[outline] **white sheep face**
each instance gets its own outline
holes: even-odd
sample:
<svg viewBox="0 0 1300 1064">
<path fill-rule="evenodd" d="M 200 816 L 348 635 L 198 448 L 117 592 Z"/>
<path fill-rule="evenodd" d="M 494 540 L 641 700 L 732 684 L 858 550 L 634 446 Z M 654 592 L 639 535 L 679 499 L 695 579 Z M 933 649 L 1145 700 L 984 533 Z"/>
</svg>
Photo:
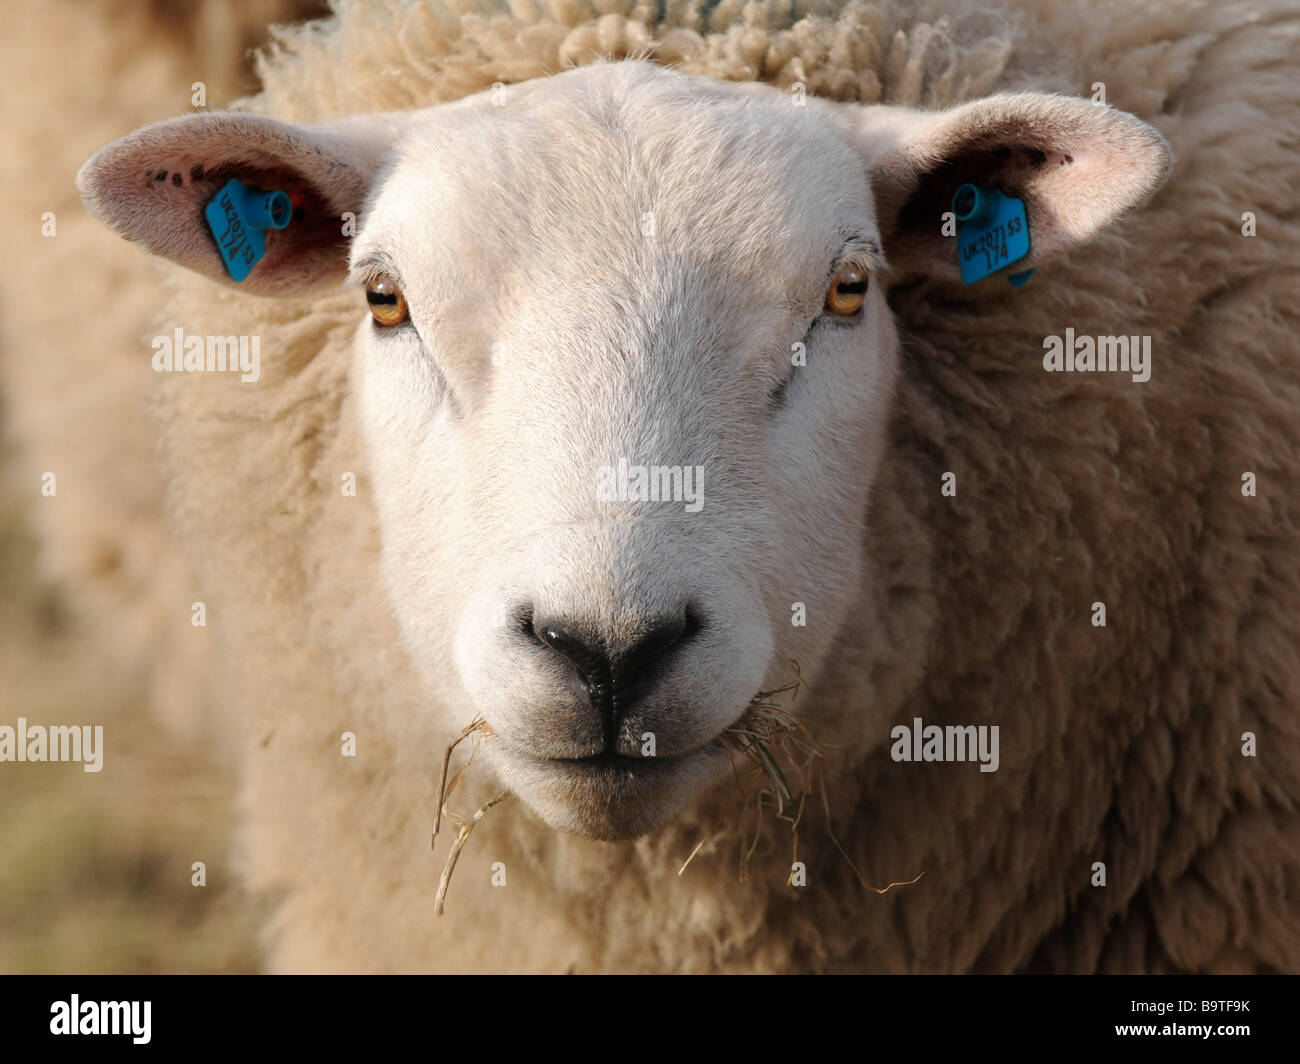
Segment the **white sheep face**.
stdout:
<svg viewBox="0 0 1300 1064">
<path fill-rule="evenodd" d="M 268 236 L 266 256 L 242 287 L 271 296 L 339 282 L 345 270 L 337 221 L 353 210 L 364 220 L 349 249 L 353 279 L 370 290 L 372 309 L 356 334 L 359 394 L 391 605 L 448 733 L 480 713 L 491 728 L 484 748 L 507 785 L 551 825 L 601 838 L 633 837 L 662 825 L 729 768 L 723 738 L 759 692 L 784 682 L 794 661 L 813 687 L 845 618 L 871 601 L 863 545 L 871 489 L 882 459 L 899 349 L 884 286 L 901 275 L 958 276 L 956 249 L 943 215 L 961 181 L 1001 187 L 1026 201 L 1034 245 L 1023 269 L 1083 241 L 1160 185 L 1170 161 L 1162 138 L 1134 117 L 1078 100 L 1031 94 L 990 97 L 941 114 L 831 103 L 771 88 L 695 78 L 640 61 L 597 65 L 423 110 L 303 127 L 248 114 L 197 114 L 146 128 L 101 149 L 78 175 L 88 206 L 121 233 L 180 264 L 229 283 L 201 213 L 228 176 L 293 194 L 295 221 Z"/>
<path fill-rule="evenodd" d="M 727 765 L 720 738 L 762 688 L 778 686 L 793 659 L 811 676 L 857 592 L 866 497 L 880 456 L 898 345 L 880 284 L 869 284 L 862 308 L 845 316 L 826 309 L 827 290 L 840 269 L 882 265 L 870 187 L 859 157 L 836 131 L 774 88 L 758 93 L 634 63 L 584 69 L 442 110 L 409 129 L 389 173 L 378 183 L 353 253 L 354 273 L 400 287 L 410 318 L 396 327 L 369 323 L 358 333 L 361 407 L 383 533 L 385 578 L 409 648 L 449 710 L 482 713 L 493 733 L 485 748 L 508 784 L 551 824 L 605 838 L 640 833 L 661 824 Z M 804 602 L 812 623 L 792 625 L 794 602 Z"/>
</svg>

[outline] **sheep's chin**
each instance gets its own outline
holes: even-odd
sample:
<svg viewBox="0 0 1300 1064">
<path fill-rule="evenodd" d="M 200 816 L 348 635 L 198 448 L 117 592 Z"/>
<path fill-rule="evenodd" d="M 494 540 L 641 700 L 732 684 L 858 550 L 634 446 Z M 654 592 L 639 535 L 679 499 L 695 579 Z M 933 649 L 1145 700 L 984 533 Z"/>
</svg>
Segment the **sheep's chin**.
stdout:
<svg viewBox="0 0 1300 1064">
<path fill-rule="evenodd" d="M 514 750 L 494 738 L 487 738 L 483 748 L 505 784 L 549 827 L 587 837 L 610 842 L 636 838 L 666 827 L 693 798 L 723 777 L 731 758 L 719 739 L 684 755 L 670 758 L 563 760 L 538 759 Z"/>
</svg>

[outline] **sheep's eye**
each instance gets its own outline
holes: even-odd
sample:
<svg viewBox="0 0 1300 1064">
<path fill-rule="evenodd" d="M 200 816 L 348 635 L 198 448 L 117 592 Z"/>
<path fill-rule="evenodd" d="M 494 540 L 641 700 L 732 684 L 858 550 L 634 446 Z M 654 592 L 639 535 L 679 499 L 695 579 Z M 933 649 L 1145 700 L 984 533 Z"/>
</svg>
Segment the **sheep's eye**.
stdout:
<svg viewBox="0 0 1300 1064">
<path fill-rule="evenodd" d="M 377 280 L 367 285 L 366 298 L 374 321 L 381 327 L 388 328 L 399 325 L 407 321 L 409 317 L 407 303 L 400 289 L 389 280 Z"/>
<path fill-rule="evenodd" d="M 844 266 L 837 272 L 827 292 L 824 308 L 837 316 L 850 317 L 858 313 L 863 304 L 868 286 L 868 276 L 865 270 L 855 266 Z"/>
</svg>

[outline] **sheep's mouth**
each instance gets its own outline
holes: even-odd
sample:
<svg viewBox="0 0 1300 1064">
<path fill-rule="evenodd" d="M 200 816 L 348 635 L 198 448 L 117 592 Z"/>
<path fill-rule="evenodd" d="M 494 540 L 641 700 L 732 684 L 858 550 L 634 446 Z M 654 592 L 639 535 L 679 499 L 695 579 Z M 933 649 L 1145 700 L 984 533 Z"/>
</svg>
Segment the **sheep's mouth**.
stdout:
<svg viewBox="0 0 1300 1064">
<path fill-rule="evenodd" d="M 485 743 L 485 748 L 509 788 L 550 826 L 607 842 L 635 838 L 667 825 L 696 793 L 720 777 L 730 760 L 720 736 L 702 747 L 675 756 L 631 757 L 608 752 L 592 757 L 565 759 L 535 757 L 499 742 Z"/>
<path fill-rule="evenodd" d="M 673 755 L 658 757 L 632 757 L 608 749 L 596 755 L 576 758 L 538 758 L 538 760 L 550 763 L 562 768 L 597 771 L 631 771 L 652 766 L 656 763 L 670 762 L 683 755 Z"/>
<path fill-rule="evenodd" d="M 773 690 L 758 692 L 729 726 L 696 746 L 653 756 L 628 756 L 610 745 L 597 754 L 573 758 L 542 756 L 507 740 L 484 723 L 484 748 L 507 787 L 547 823 L 559 829 L 608 841 L 638 837 L 668 825 L 692 799 L 721 782 L 747 756 L 765 767 L 775 765 L 773 751 L 778 742 L 800 726 L 778 703 L 794 695 L 801 682 L 796 665 L 794 682 Z"/>
<path fill-rule="evenodd" d="M 571 758 L 539 756 L 527 751 L 496 744 L 494 753 L 498 756 L 505 755 L 508 760 L 528 764 L 540 772 L 549 772 L 578 784 L 584 782 L 616 785 L 621 781 L 635 781 L 641 784 L 664 778 L 678 771 L 684 766 L 709 753 L 720 751 L 724 745 L 724 736 L 720 735 L 688 751 L 668 755 L 646 756 L 629 756 L 608 748 L 595 755 Z"/>
</svg>

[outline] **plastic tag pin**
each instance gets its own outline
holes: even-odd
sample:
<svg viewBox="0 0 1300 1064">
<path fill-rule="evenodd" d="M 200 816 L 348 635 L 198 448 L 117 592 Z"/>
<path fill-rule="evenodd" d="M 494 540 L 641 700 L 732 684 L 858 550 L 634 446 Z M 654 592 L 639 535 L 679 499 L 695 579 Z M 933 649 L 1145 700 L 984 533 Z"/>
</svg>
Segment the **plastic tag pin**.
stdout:
<svg viewBox="0 0 1300 1064">
<path fill-rule="evenodd" d="M 961 275 L 964 283 L 972 284 L 1026 257 L 1031 248 L 1027 215 L 1023 201 L 993 188 L 983 188 L 967 182 L 958 187 L 953 195 L 952 211 L 959 224 L 957 239 Z M 1032 277 L 1034 269 L 1008 275 L 1012 286 L 1021 287 Z"/>
<path fill-rule="evenodd" d="M 205 217 L 228 272 L 234 281 L 241 282 L 265 254 L 265 230 L 288 227 L 292 217 L 292 206 L 289 195 L 282 191 L 265 191 L 245 185 L 238 179 L 231 179 L 206 206 Z"/>
</svg>

